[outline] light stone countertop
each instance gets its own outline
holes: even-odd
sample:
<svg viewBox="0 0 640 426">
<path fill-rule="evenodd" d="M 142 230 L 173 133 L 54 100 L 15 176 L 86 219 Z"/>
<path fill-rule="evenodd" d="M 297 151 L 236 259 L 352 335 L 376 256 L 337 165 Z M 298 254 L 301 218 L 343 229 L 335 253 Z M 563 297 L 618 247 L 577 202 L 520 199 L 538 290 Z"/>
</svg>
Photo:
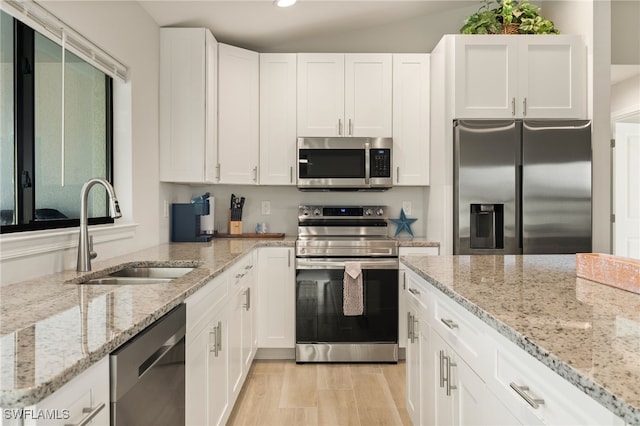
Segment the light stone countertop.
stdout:
<svg viewBox="0 0 640 426">
<path fill-rule="evenodd" d="M 401 257 L 403 263 L 449 297 L 625 421 L 629 424 L 640 425 L 640 295 L 576 277 L 575 255 L 528 255 L 488 256 L 423 256 Z"/>
<path fill-rule="evenodd" d="M 275 246 L 294 247 L 295 238 L 275 239 L 228 239 L 220 238 L 207 243 L 174 243 L 162 245 L 102 261 L 94 261 L 91 273 L 67 271 L 0 287 L 0 408 L 18 408 L 36 404 L 148 326 L 187 298 L 256 247 Z M 122 263 L 132 263 L 140 265 L 200 266 L 169 284 L 131 285 L 81 285 L 65 283 L 88 275 L 101 275 L 106 271 L 119 270 Z"/>
<path fill-rule="evenodd" d="M 101 261 L 93 261 L 93 272 L 81 273 L 71 270 L 0 287 L 0 408 L 18 408 L 36 404 L 151 324 L 232 265 L 241 257 L 256 247 L 295 247 L 295 237 L 280 239 L 219 238 L 207 243 L 170 243 Z M 99 276 L 121 268 L 124 263 L 132 263 L 138 266 L 160 264 L 167 266 L 198 266 L 195 270 L 171 283 L 132 286 L 100 285 L 78 285 L 71 282 Z M 439 243 L 423 239 L 405 240 L 399 239 L 397 245 L 415 247 L 438 247 Z"/>
</svg>

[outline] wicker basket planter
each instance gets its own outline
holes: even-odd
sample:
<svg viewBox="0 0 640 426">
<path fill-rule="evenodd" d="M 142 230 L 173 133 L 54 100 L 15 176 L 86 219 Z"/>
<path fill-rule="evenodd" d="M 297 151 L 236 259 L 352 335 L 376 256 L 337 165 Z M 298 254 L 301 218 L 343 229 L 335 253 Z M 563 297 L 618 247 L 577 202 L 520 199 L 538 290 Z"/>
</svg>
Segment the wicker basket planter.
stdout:
<svg viewBox="0 0 640 426">
<path fill-rule="evenodd" d="M 520 24 L 518 23 L 511 23 L 509 24 L 502 24 L 502 34 L 519 34 L 519 28 Z"/>
</svg>

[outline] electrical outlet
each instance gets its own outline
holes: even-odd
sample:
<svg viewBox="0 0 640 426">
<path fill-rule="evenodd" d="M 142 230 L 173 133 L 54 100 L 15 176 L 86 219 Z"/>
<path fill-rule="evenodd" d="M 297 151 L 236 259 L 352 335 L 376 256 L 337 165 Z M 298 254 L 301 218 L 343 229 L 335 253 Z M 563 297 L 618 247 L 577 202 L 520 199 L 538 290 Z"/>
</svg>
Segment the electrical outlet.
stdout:
<svg viewBox="0 0 640 426">
<path fill-rule="evenodd" d="M 407 215 L 411 215 L 412 204 L 411 201 L 403 201 L 402 205 L 402 209 L 403 209 L 405 214 Z"/>
<path fill-rule="evenodd" d="M 261 214 L 264 215 L 270 215 L 271 209 L 270 201 L 262 201 L 261 204 Z"/>
<path fill-rule="evenodd" d="M 163 200 L 163 216 L 164 218 L 168 218 L 169 216 L 169 204 L 167 200 Z"/>
</svg>

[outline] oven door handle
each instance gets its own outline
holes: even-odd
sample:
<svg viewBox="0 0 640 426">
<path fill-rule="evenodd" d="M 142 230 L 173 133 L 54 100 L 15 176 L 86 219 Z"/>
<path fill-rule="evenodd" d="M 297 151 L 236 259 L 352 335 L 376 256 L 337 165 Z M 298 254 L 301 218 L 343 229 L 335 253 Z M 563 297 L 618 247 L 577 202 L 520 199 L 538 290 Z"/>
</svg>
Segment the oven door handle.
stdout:
<svg viewBox="0 0 640 426">
<path fill-rule="evenodd" d="M 362 269 L 398 269 L 399 262 L 397 258 L 389 259 L 358 259 L 358 258 L 343 260 L 345 259 L 322 259 L 296 258 L 296 269 L 345 269 L 345 262 L 351 261 L 360 263 Z"/>
</svg>

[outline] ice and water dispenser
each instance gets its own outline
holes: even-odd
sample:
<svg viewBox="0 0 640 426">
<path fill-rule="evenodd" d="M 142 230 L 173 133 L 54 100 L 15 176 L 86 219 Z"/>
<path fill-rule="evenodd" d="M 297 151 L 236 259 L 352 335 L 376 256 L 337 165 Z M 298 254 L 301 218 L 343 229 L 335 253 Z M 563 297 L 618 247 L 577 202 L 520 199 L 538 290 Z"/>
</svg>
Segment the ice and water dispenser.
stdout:
<svg viewBox="0 0 640 426">
<path fill-rule="evenodd" d="M 504 249 L 504 204 L 470 204 L 470 242 L 470 249 Z"/>
</svg>

